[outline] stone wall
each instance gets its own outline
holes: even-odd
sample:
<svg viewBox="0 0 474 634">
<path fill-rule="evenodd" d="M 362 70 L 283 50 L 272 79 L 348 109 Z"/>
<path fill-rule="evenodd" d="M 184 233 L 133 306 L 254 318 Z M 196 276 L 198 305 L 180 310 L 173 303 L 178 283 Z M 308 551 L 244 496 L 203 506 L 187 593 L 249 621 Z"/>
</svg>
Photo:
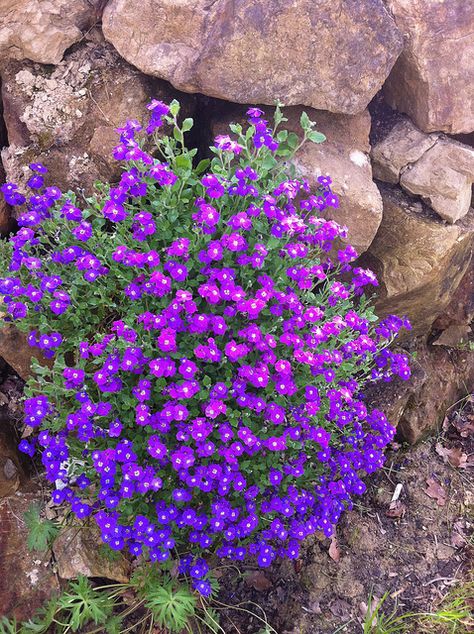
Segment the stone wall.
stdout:
<svg viewBox="0 0 474 634">
<path fill-rule="evenodd" d="M 342 202 L 332 217 L 349 227 L 349 238 L 359 251 L 362 264 L 375 268 L 380 280 L 376 307 L 381 315 L 391 312 L 409 315 L 414 329 L 404 345 L 419 351 L 416 378 L 391 400 L 404 405 L 390 411 L 409 440 L 416 440 L 425 429 L 436 425 L 447 406 L 474 388 L 474 353 L 468 351 L 474 308 L 474 211 L 471 207 L 474 171 L 474 4 L 459 0 L 181 0 L 0 0 L 0 72 L 2 83 L 0 177 L 22 182 L 24 165 L 38 158 L 49 166 L 51 183 L 90 192 L 96 179 L 116 179 L 117 172 L 109 157 L 115 141 L 114 129 L 128 117 L 140 118 L 148 98 L 179 99 L 188 115 L 197 120 L 196 142 L 204 147 L 211 137 L 244 115 L 245 104 L 261 104 L 269 111 L 277 99 L 288 106 L 289 127 L 295 128 L 303 106 L 327 137 L 326 144 L 304 147 L 294 159 L 299 170 L 313 185 L 320 173 L 330 173 Z M 22 374 L 28 366 L 28 347 L 2 351 L 0 337 L 0 354 Z M 4 234 L 12 229 L 11 211 L 0 200 L 0 231 Z M 431 420 L 416 424 L 416 411 L 429 412 Z"/>
</svg>

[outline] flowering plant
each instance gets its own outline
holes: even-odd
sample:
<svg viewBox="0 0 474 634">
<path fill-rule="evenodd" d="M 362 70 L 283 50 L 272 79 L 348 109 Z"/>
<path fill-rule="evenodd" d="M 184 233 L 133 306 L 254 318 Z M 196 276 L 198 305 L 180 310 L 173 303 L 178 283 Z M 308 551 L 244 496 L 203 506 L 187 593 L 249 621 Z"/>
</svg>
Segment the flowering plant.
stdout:
<svg viewBox="0 0 474 634">
<path fill-rule="evenodd" d="M 248 109 L 249 126 L 230 125 L 233 136 L 216 137 L 212 159 L 193 164 L 196 150 L 187 150 L 183 137 L 193 124 L 191 118 L 178 123 L 179 103 L 150 102 L 151 119 L 146 127 L 129 120 L 121 130 L 114 156 L 125 164 L 121 179 L 81 205 L 76 195 L 44 186 L 45 166 L 32 163 L 28 185 L 33 191 L 28 201 L 11 182 L 1 187 L 9 204 L 26 206 L 19 219 L 20 230 L 11 238 L 4 267 L 10 270 L 0 283 L 9 317 L 52 362 L 51 367 L 37 365 L 26 389 L 25 423 L 36 430 L 35 436 L 21 441 L 20 448 L 31 456 L 38 449 L 57 504 L 69 504 L 77 518 L 93 517 L 109 547 L 161 563 L 179 553 L 179 572 L 191 576 L 193 587 L 205 596 L 211 592 L 205 553 L 238 560 L 253 554 L 261 567 L 268 566 L 277 557 L 297 558 L 302 539 L 320 530 L 329 537 L 343 510 L 351 505 L 351 497 L 366 490 L 361 476 L 383 465 L 383 450 L 395 432 L 380 410 L 368 411 L 360 394 L 368 381 L 410 376 L 406 357 L 387 348 L 406 321 L 393 316 L 379 322 L 362 290 L 377 283 L 373 273 L 353 265 L 356 251 L 343 242 L 348 230 L 324 218 L 326 208 L 339 205 L 328 176 L 320 176 L 317 192 L 291 173 L 289 161 L 300 144 L 325 140 L 305 114 L 301 115 L 302 139 L 278 127 L 286 120 L 278 107 L 271 127 L 258 108 Z M 164 122 L 172 127 L 172 137 L 159 132 Z M 146 150 L 152 137 L 155 149 Z"/>
</svg>

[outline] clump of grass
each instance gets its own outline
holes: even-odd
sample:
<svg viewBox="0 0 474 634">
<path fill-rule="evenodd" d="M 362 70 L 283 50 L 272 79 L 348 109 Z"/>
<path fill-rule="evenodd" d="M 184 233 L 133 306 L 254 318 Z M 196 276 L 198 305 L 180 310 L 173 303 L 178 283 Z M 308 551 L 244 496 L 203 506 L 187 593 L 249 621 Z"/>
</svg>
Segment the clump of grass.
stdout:
<svg viewBox="0 0 474 634">
<path fill-rule="evenodd" d="M 388 614 L 383 609 L 389 593 L 385 593 L 374 607 L 374 596 L 369 596 L 367 612 L 362 626 L 363 634 L 469 634 L 474 631 L 474 581 L 468 581 L 460 584 L 451 590 L 435 612 L 397 614 L 397 606 Z"/>
</svg>

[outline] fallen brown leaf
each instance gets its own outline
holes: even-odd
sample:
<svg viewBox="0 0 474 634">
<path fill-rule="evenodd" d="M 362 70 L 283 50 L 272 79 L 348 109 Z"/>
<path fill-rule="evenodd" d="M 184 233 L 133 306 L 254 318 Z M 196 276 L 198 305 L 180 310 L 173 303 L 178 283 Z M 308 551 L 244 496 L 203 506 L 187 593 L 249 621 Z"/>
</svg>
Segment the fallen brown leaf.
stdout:
<svg viewBox="0 0 474 634">
<path fill-rule="evenodd" d="M 464 417 L 461 413 L 456 413 L 452 421 L 452 425 L 457 431 L 461 437 L 466 438 L 474 434 L 474 416 L 468 415 Z"/>
<path fill-rule="evenodd" d="M 273 587 L 273 583 L 266 576 L 263 571 L 259 570 L 258 571 L 254 571 L 246 575 L 245 578 L 246 583 L 258 591 L 261 592 L 268 590 Z"/>
<path fill-rule="evenodd" d="M 335 562 L 339 562 L 340 558 L 340 549 L 337 540 L 338 539 L 334 536 L 333 535 L 329 548 L 329 555 Z"/>
<path fill-rule="evenodd" d="M 452 531 L 451 536 L 451 545 L 456 548 L 460 548 L 464 546 L 468 543 L 468 538 L 465 531 L 466 527 L 466 521 L 461 518 L 454 522 Z"/>
<path fill-rule="evenodd" d="M 439 506 L 444 506 L 446 503 L 447 496 L 446 492 L 441 485 L 432 478 L 427 478 L 426 482 L 428 486 L 424 491 L 426 495 L 435 500 Z"/>
<path fill-rule="evenodd" d="M 442 446 L 441 443 L 436 443 L 435 449 L 438 454 L 443 457 L 444 460 L 452 466 L 456 468 L 465 468 L 467 461 L 467 454 L 464 453 L 460 447 L 447 448 Z"/>
<path fill-rule="evenodd" d="M 405 504 L 398 499 L 390 504 L 389 508 L 385 514 L 387 517 L 396 519 L 404 517 L 407 509 Z"/>
</svg>

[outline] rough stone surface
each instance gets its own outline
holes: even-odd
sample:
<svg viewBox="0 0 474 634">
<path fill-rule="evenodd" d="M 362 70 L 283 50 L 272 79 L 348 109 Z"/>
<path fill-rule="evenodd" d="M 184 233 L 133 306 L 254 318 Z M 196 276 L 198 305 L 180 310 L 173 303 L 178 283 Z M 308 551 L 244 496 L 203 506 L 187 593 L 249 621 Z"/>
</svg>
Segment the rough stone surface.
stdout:
<svg viewBox="0 0 474 634">
<path fill-rule="evenodd" d="M 407 113 L 421 129 L 427 132 L 436 131 L 455 133 L 470 132 L 474 130 L 474 38 L 474 6 L 471 2 L 464 0 L 384 0 L 405 38 L 404 50 L 397 61 L 384 87 L 385 95 L 391 106 Z"/>
<path fill-rule="evenodd" d="M 371 153 L 374 178 L 396 185 L 399 181 L 401 172 L 408 165 L 417 162 L 426 151 L 434 145 L 438 137 L 437 135 L 428 135 L 420 131 L 407 117 L 396 124 L 385 138 L 373 146 Z"/>
<path fill-rule="evenodd" d="M 51 361 L 46 359 L 41 355 L 41 351 L 37 348 L 29 346 L 26 335 L 18 330 L 13 324 L 3 324 L 0 330 L 0 357 L 4 359 L 22 379 L 26 380 L 31 374 L 31 362 L 33 357 L 42 363 L 50 365 Z"/>
<path fill-rule="evenodd" d="M 83 33 L 100 19 L 100 10 L 103 0 L 0 0 L 0 58 L 11 57 L 17 59 L 28 59 L 45 64 L 56 64 L 60 62 L 65 51 L 83 37 Z"/>
<path fill-rule="evenodd" d="M 421 203 L 409 198 L 399 189 L 383 187 L 381 191 L 384 205 L 382 224 L 368 252 L 362 256 L 361 262 L 376 271 L 380 283 L 376 307 L 379 315 L 395 314 L 408 316 L 412 323 L 414 334 L 427 333 L 434 321 L 449 304 L 470 262 L 474 241 L 474 209 L 457 225 L 445 225 Z"/>
<path fill-rule="evenodd" d="M 342 115 L 305 108 L 311 120 L 316 122 L 316 128 L 327 136 L 327 141 L 320 144 L 308 143 L 300 149 L 293 159 L 300 175 L 308 180 L 310 186 L 317 188 L 317 177 L 323 174 L 329 174 L 333 181 L 333 189 L 340 197 L 340 208 L 324 211 L 325 215 L 348 227 L 348 240 L 361 254 L 369 247 L 379 227 L 382 217 L 382 200 L 378 189 L 372 180 L 372 171 L 369 157 L 370 147 L 369 142 L 370 116 L 367 110 L 357 115 Z M 232 121 L 245 125 L 245 108 L 222 105 L 212 116 L 211 129 L 214 136 L 229 132 L 228 126 Z M 289 119 L 283 126 L 290 131 L 301 134 L 299 119 L 303 109 L 298 107 L 285 108 L 285 116 Z M 273 109 L 266 107 L 266 114 L 269 119 L 273 116 Z"/>
<path fill-rule="evenodd" d="M 362 111 L 383 84 L 402 48 L 402 38 L 381 0 L 361 0 L 357 2 L 333 0 L 274 0 L 271 5 L 265 0 L 110 0 L 103 13 L 103 32 L 125 59 L 146 73 L 169 80 L 175 87 L 186 92 L 197 92 L 235 102 L 274 104 L 278 98 L 287 105 L 305 105 L 326 110 L 353 114 Z"/>
<path fill-rule="evenodd" d="M 401 186 L 410 193 L 419 195 L 428 201 L 431 207 L 447 222 L 454 223 L 468 213 L 471 204 L 472 192 L 472 184 L 474 180 L 474 150 L 448 139 L 438 141 L 429 149 L 412 165 L 408 166 L 401 175 L 400 182 Z"/>
<path fill-rule="evenodd" d="M 442 422 L 447 410 L 461 398 L 474 389 L 474 353 L 463 351 L 442 349 L 428 345 L 421 340 L 416 340 L 412 352 L 416 350 L 416 358 L 410 361 L 412 376 L 407 382 L 397 379 L 388 384 L 379 385 L 369 388 L 366 392 L 367 402 L 373 407 L 381 409 L 392 424 L 397 426 L 397 435 L 408 442 L 414 443 L 427 434 L 436 430 Z"/>
<path fill-rule="evenodd" d="M 59 592 L 59 587 L 57 578 L 49 564 L 51 554 L 40 552 L 30 552 L 27 547 L 27 541 L 28 529 L 23 520 L 23 516 L 30 506 L 41 499 L 41 492 L 37 493 L 18 493 L 0 501 L 0 569 L 2 573 L 0 577 L 0 615 L 6 615 L 21 621 L 31 618 L 36 610 L 42 606 L 53 594 Z"/>
<path fill-rule="evenodd" d="M 32 161 L 40 161 L 48 166 L 49 172 L 47 183 L 57 185 L 66 191 L 72 189 L 90 193 L 96 180 L 113 180 L 119 177 L 120 165 L 111 161 L 110 153 L 119 140 L 114 130 L 129 118 L 146 119 L 146 103 L 153 97 L 167 101 L 175 97 L 175 91 L 165 82 L 144 76 L 120 58 L 108 43 L 88 41 L 67 54 L 61 63 L 53 69 L 31 63 L 10 62 L 3 71 L 3 86 L 4 114 L 10 146 L 2 151 L 3 164 L 8 177 L 21 185 L 26 179 L 25 166 Z M 184 98 L 184 110 L 189 112 L 189 99 Z"/>
<path fill-rule="evenodd" d="M 4 422 L 0 419 L 0 499 L 13 494 L 17 491 L 20 485 L 23 473 L 18 454 L 15 444 L 12 440 Z"/>
<path fill-rule="evenodd" d="M 125 583 L 129 580 L 130 572 L 130 562 L 121 555 L 119 559 L 110 561 L 98 548 L 101 543 L 100 532 L 96 527 L 78 526 L 72 526 L 62 530 L 54 542 L 53 550 L 57 564 L 59 576 L 64 579 L 74 579 L 80 575 L 103 578 Z"/>
<path fill-rule="evenodd" d="M 425 379 L 419 389 L 414 392 L 408 401 L 398 422 L 397 428 L 402 437 L 413 444 L 428 433 L 434 431 L 441 425 L 449 407 L 474 390 L 474 352 L 454 350 L 439 346 L 435 347 L 427 346 L 418 350 L 417 361 L 425 372 Z"/>
<path fill-rule="evenodd" d="M 474 321 L 474 257 L 473 257 L 466 272 L 446 309 L 437 319 L 433 326 L 434 329 L 443 331 L 453 326 L 459 326 L 468 325 Z"/>
</svg>

